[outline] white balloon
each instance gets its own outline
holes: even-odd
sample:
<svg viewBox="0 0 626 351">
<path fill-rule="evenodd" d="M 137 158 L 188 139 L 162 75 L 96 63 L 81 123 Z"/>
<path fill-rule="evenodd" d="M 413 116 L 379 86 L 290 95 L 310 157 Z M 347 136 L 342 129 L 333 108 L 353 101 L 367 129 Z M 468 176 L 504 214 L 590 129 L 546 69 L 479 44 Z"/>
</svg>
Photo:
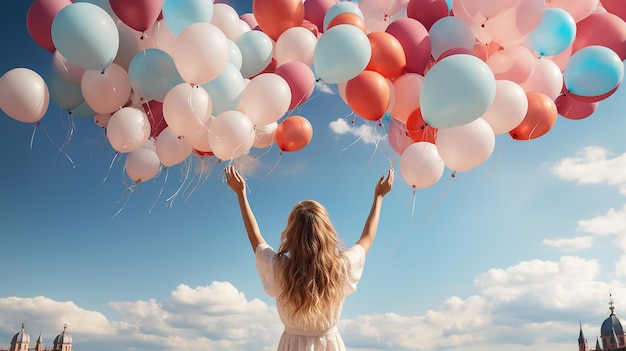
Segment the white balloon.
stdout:
<svg viewBox="0 0 626 351">
<path fill-rule="evenodd" d="M 251 79 L 243 91 L 242 101 L 244 112 L 254 125 L 265 125 L 276 121 L 282 117 L 287 111 L 291 102 L 291 90 L 287 82 L 279 75 L 272 73 L 263 73 Z"/>
<path fill-rule="evenodd" d="M 170 167 L 179 163 L 186 159 L 191 154 L 192 148 L 187 142 L 185 138 L 179 137 L 170 127 L 164 128 L 156 139 L 156 153 L 161 163 L 166 167 Z"/>
<path fill-rule="evenodd" d="M 268 147 L 273 144 L 276 139 L 275 135 L 278 125 L 277 121 L 269 124 L 255 127 L 255 140 L 252 147 L 259 148 L 264 148 Z"/>
<path fill-rule="evenodd" d="M 144 182 L 153 178 L 157 175 L 160 169 L 160 161 L 155 151 L 149 148 L 142 147 L 134 151 L 128 153 L 125 164 L 125 168 L 126 172 L 131 179 L 137 182 Z"/>
<path fill-rule="evenodd" d="M 209 23 L 194 23 L 184 29 L 176 39 L 173 58 L 176 66 L 181 76 L 186 82 L 197 85 L 205 83 L 217 77 L 229 62 L 229 49 L 228 40 L 222 31 L 217 27 Z"/>
<path fill-rule="evenodd" d="M 489 123 L 496 135 L 502 134 L 511 130 L 521 123 L 528 109 L 528 100 L 526 96 L 526 92 L 516 83 L 508 80 L 496 80 L 496 94 L 493 102 L 486 112 L 481 117 Z"/>
<path fill-rule="evenodd" d="M 145 112 L 133 107 L 125 107 L 114 113 L 109 120 L 107 126 L 107 137 L 112 147 L 117 151 L 123 153 L 134 151 L 143 146 L 150 135 L 151 128 L 149 121 Z"/>
<path fill-rule="evenodd" d="M 46 112 L 49 106 L 50 96 L 47 85 L 42 77 L 36 72 L 26 68 L 14 68 L 3 75 L 0 79 L 0 108 L 8 115 L 14 119 L 26 123 L 31 123 L 39 121 Z"/>
<path fill-rule="evenodd" d="M 274 47 L 274 56 L 277 62 L 277 67 L 288 62 L 296 61 L 304 63 L 309 66 L 313 66 L 315 46 L 317 42 L 317 38 L 310 30 L 303 27 L 292 27 L 283 32 L 278 38 Z"/>
<path fill-rule="evenodd" d="M 179 135 L 188 135 L 203 127 L 204 123 L 212 108 L 211 100 L 206 90 L 201 86 L 193 86 L 189 84 L 183 83 L 171 89 L 166 95 L 163 102 L 163 116 L 168 125 L 173 131 Z"/>
<path fill-rule="evenodd" d="M 209 128 L 210 132 L 208 135 L 211 149 L 215 156 L 222 160 L 228 160 L 236 158 L 248 152 L 254 143 L 255 136 L 253 124 L 245 114 L 232 110 L 219 114 L 211 123 Z"/>
<path fill-rule="evenodd" d="M 493 151 L 495 144 L 495 135 L 490 125 L 483 118 L 479 118 L 469 123 L 455 127 L 439 129 L 436 138 L 436 144 L 440 155 L 446 166 L 456 172 L 464 172 L 473 169 L 487 160 Z"/>
<path fill-rule="evenodd" d="M 400 159 L 400 170 L 404 180 L 413 188 L 426 188 L 436 183 L 442 177 L 445 166 L 435 145 L 429 142 L 417 142 L 408 146 L 404 151 Z"/>
</svg>

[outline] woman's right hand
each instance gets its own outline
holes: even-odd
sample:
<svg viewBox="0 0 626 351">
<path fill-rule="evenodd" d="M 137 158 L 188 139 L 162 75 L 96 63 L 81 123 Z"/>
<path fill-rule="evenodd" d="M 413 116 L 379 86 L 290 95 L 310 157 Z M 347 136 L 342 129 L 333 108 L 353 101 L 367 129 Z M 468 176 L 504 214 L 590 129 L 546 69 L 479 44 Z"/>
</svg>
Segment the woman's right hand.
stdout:
<svg viewBox="0 0 626 351">
<path fill-rule="evenodd" d="M 230 188 L 237 194 L 244 194 L 246 186 L 245 181 L 241 175 L 232 165 L 228 165 L 225 169 L 226 180 Z"/>
<path fill-rule="evenodd" d="M 392 189 L 394 181 L 394 172 L 393 168 L 390 168 L 386 177 L 383 175 L 377 183 L 375 187 L 375 192 L 374 190 L 375 197 L 379 196 L 383 197 Z"/>
</svg>

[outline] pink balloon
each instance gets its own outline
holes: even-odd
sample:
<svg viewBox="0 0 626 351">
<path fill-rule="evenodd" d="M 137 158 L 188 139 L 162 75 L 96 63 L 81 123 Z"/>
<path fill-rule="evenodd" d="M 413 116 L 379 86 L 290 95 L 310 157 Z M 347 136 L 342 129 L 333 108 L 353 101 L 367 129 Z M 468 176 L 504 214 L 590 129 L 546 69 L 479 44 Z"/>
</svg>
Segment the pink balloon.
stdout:
<svg viewBox="0 0 626 351">
<path fill-rule="evenodd" d="M 276 121 L 282 117 L 287 111 L 291 102 L 291 92 L 290 87 L 286 80 L 280 76 L 274 73 L 263 73 L 252 78 L 245 88 L 242 95 L 242 104 L 245 114 L 254 125 L 265 125 Z"/>
<path fill-rule="evenodd" d="M 204 127 L 197 130 L 191 134 L 184 136 L 184 138 L 186 141 L 194 150 L 206 153 L 211 152 L 211 147 L 209 141 L 209 135 L 210 133 L 209 128 L 213 117 L 207 118 L 204 122 Z"/>
<path fill-rule="evenodd" d="M 585 47 L 595 45 L 604 46 L 616 52 L 622 60 L 626 59 L 626 45 L 623 44 L 626 42 L 626 22 L 619 17 L 611 13 L 592 13 L 589 16 L 577 23 L 577 29 L 576 36 L 572 45 L 572 54 Z"/>
<path fill-rule="evenodd" d="M 67 82 L 76 83 L 81 83 L 82 76 L 86 69 L 72 63 L 65 58 L 56 50 L 53 55 L 52 62 L 53 67 L 56 72 L 60 78 Z"/>
<path fill-rule="evenodd" d="M 144 145 L 150 134 L 150 124 L 146 115 L 143 111 L 133 107 L 124 107 L 113 114 L 109 120 L 107 126 L 107 137 L 109 142 L 114 149 L 119 152 L 124 153 L 130 152 L 138 149 Z"/>
<path fill-rule="evenodd" d="M 81 82 L 81 90 L 85 100 L 93 111 L 100 114 L 112 113 L 125 106 L 129 99 L 131 94 L 131 85 L 129 77 L 125 70 L 114 62 L 103 71 L 88 70 L 83 74 Z"/>
<path fill-rule="evenodd" d="M 30 6 L 26 15 L 26 24 L 29 34 L 34 41 L 43 48 L 51 52 L 55 52 L 56 48 L 52 40 L 51 29 L 54 18 L 59 11 L 66 6 L 73 2 L 69 0 L 35 0 Z"/>
<path fill-rule="evenodd" d="M 222 31 L 213 24 L 201 22 L 203 23 L 195 23 L 187 27 L 179 34 L 175 44 L 173 58 L 176 66 L 182 78 L 187 82 L 193 84 L 204 84 L 216 78 L 224 69 L 229 62 L 229 54 L 230 50 L 228 40 Z"/>
<path fill-rule="evenodd" d="M 395 99 L 392 107 L 390 113 L 393 118 L 405 124 L 410 114 L 419 107 L 419 98 L 424 77 L 422 75 L 415 73 L 406 73 L 393 81 L 393 85 L 395 94 Z"/>
<path fill-rule="evenodd" d="M 254 127 L 251 121 L 246 115 L 238 111 L 230 110 L 219 114 L 211 123 L 209 128 L 210 132 L 208 135 L 212 151 L 216 157 L 222 160 L 228 160 L 236 158 L 248 152 L 254 143 L 255 136 Z"/>
<path fill-rule="evenodd" d="M 501 3 L 505 10 L 501 12 L 493 17 L 486 19 L 483 23 L 486 30 L 491 36 L 494 41 L 503 46 L 520 43 L 525 39 L 540 22 L 543 16 L 545 5 L 544 0 L 501 0 L 497 3 Z"/>
<path fill-rule="evenodd" d="M 510 45 L 501 50 L 494 53 L 489 57 L 486 62 L 493 72 L 496 79 L 499 80 L 510 80 L 519 84 L 527 80 L 533 71 L 534 69 L 536 60 L 530 50 L 520 45 Z"/>
<path fill-rule="evenodd" d="M 513 129 L 523 121 L 528 109 L 528 102 L 525 91 L 516 83 L 508 80 L 496 80 L 496 94 L 493 102 L 481 118 L 488 122 L 496 135 L 502 134 L 508 132 Z"/>
<path fill-rule="evenodd" d="M 136 182 L 145 182 L 155 177 L 160 170 L 161 164 L 158 156 L 155 151 L 150 148 L 142 147 L 134 151 L 128 153 L 125 163 L 125 168 L 126 172 L 131 179 Z"/>
<path fill-rule="evenodd" d="M 605 10 L 610 13 L 614 14 L 622 19 L 626 21 L 626 2 L 625 4 L 623 0 L 602 0 L 601 3 Z"/>
<path fill-rule="evenodd" d="M 145 31 L 151 27 L 153 23 L 155 23 L 161 12 L 163 0 L 109 0 L 112 9 L 119 19 L 130 27 L 138 31 Z"/>
<path fill-rule="evenodd" d="M 245 13 L 240 16 L 240 19 L 244 21 L 251 29 L 259 29 L 258 27 L 258 23 L 253 13 Z"/>
<path fill-rule="evenodd" d="M 436 144 L 441 157 L 447 167 L 456 172 L 463 172 L 471 170 L 486 161 L 493 152 L 495 145 L 495 137 L 494 132 L 488 123 L 481 118 L 479 118 L 469 123 L 455 127 L 439 129 L 436 140 Z"/>
<path fill-rule="evenodd" d="M 412 18 L 402 18 L 393 22 L 386 28 L 386 32 L 393 35 L 399 41 L 403 48 L 405 53 L 407 65 L 406 66 L 406 72 L 413 73 L 423 74 L 430 60 L 431 54 L 431 43 L 427 29 L 418 21 Z"/>
<path fill-rule="evenodd" d="M 8 115 L 14 119 L 26 123 L 31 123 L 38 122 L 46 112 L 49 105 L 50 97 L 48 88 L 44 80 L 38 73 L 26 68 L 15 68 L 5 73 L 0 79 L 0 108 Z"/>
<path fill-rule="evenodd" d="M 166 95 L 163 101 L 163 114 L 168 126 L 179 135 L 185 136 L 195 132 L 197 130 L 204 127 L 204 122 L 210 115 L 212 108 L 212 103 L 208 92 L 201 86 L 193 86 L 189 84 L 181 83 L 170 90 Z"/>
<path fill-rule="evenodd" d="M 583 19 L 596 10 L 598 4 L 598 0 L 579 0 L 575 1 L 567 0 L 551 0 L 546 2 L 546 8 L 560 8 L 566 11 L 571 15 L 575 22 L 578 22 Z M 623 9 L 623 14 L 626 14 L 626 4 L 621 0 L 614 1 L 608 0 L 603 0 L 601 3 L 612 2 Z M 623 18 L 626 18 L 619 15 L 619 14 L 617 15 Z"/>
<path fill-rule="evenodd" d="M 407 128 L 405 124 L 394 119 L 392 119 L 389 125 L 388 132 L 388 139 L 389 143 L 392 148 L 398 155 L 402 155 L 403 153 L 409 145 L 413 144 L 414 141 L 409 137 Z"/>
<path fill-rule="evenodd" d="M 442 177 L 445 166 L 434 143 L 426 142 L 417 142 L 407 147 L 400 157 L 400 170 L 404 180 L 414 189 L 428 187 L 436 183 Z"/>
<path fill-rule="evenodd" d="M 169 128 L 165 128 L 156 139 L 156 153 L 162 164 L 166 167 L 171 167 L 183 161 L 191 154 L 192 148 L 187 142 L 186 138 L 182 138 Z"/>
<path fill-rule="evenodd" d="M 520 86 L 527 92 L 535 91 L 536 92 L 540 92 L 545 94 L 554 100 L 559 96 L 563 87 L 563 73 L 556 63 L 547 58 L 543 58 L 536 61 L 536 64 L 532 73 L 525 82 L 521 83 Z"/>
<path fill-rule="evenodd" d="M 304 18 L 309 21 L 316 26 L 319 30 L 323 30 L 324 17 L 329 8 L 339 2 L 338 0 L 308 0 L 304 2 Z"/>
<path fill-rule="evenodd" d="M 288 109 L 292 109 L 304 103 L 313 93 L 315 85 L 315 77 L 310 67 L 302 62 L 292 61 L 294 62 L 289 62 L 282 65 L 277 68 L 274 73 L 282 77 L 286 81 L 290 88 L 291 92 L 291 101 Z"/>
<path fill-rule="evenodd" d="M 407 8 L 407 16 L 420 22 L 428 30 L 438 20 L 448 15 L 448 6 L 445 0 L 409 0 Z"/>
<path fill-rule="evenodd" d="M 583 119 L 588 117 L 595 112 L 598 106 L 599 102 L 584 102 L 577 99 L 573 97 L 568 94 L 561 94 L 555 101 L 557 108 L 558 114 L 566 118 L 574 120 L 578 120 Z"/>
</svg>

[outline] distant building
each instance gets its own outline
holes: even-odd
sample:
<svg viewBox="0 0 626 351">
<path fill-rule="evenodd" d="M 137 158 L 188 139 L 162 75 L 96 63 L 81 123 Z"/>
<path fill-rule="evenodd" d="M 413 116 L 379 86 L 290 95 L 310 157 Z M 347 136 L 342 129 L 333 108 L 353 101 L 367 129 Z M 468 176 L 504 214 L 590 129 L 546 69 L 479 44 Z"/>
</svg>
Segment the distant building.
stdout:
<svg viewBox="0 0 626 351">
<path fill-rule="evenodd" d="M 581 323 L 580 328 L 579 337 L 578 339 L 579 351 L 626 351 L 626 336 L 621 321 L 615 313 L 615 308 L 612 296 L 609 303 L 610 312 L 611 312 L 608 318 L 602 323 L 600 331 L 600 337 L 596 336 L 595 348 L 590 349 L 587 340 L 584 336 Z"/>
<path fill-rule="evenodd" d="M 67 331 L 67 325 L 64 326 L 63 332 L 57 335 L 54 340 L 52 349 L 48 348 L 49 347 L 44 348 L 41 332 L 34 348 L 29 348 L 30 338 L 25 329 L 25 324 L 23 323 L 20 331 L 13 336 L 9 349 L 0 349 L 0 351 L 72 351 L 72 338 Z"/>
</svg>

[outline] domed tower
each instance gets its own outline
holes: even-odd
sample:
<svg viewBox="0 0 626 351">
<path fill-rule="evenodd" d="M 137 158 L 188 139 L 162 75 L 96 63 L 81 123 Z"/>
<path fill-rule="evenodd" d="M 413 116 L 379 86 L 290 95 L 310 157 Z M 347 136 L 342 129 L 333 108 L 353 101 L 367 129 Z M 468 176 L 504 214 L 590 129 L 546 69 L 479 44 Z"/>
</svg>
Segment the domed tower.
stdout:
<svg viewBox="0 0 626 351">
<path fill-rule="evenodd" d="M 67 329 L 67 325 L 65 325 L 64 328 L 63 332 L 58 335 L 57 336 L 54 340 L 54 344 L 53 351 L 72 351 L 72 337 L 68 334 Z"/>
<path fill-rule="evenodd" d="M 625 335 L 621 321 L 615 313 L 615 309 L 614 302 L 611 295 L 609 306 L 611 312 L 609 317 L 602 323 L 601 328 L 601 335 L 600 335 L 604 351 L 605 350 L 615 350 L 619 348 L 624 348 L 626 345 Z"/>
<path fill-rule="evenodd" d="M 30 337 L 29 336 L 25 330 L 25 325 L 23 322 L 22 325 L 21 329 L 18 333 L 14 335 L 11 342 L 10 351 L 28 351 L 28 346 L 30 341 Z"/>
</svg>

